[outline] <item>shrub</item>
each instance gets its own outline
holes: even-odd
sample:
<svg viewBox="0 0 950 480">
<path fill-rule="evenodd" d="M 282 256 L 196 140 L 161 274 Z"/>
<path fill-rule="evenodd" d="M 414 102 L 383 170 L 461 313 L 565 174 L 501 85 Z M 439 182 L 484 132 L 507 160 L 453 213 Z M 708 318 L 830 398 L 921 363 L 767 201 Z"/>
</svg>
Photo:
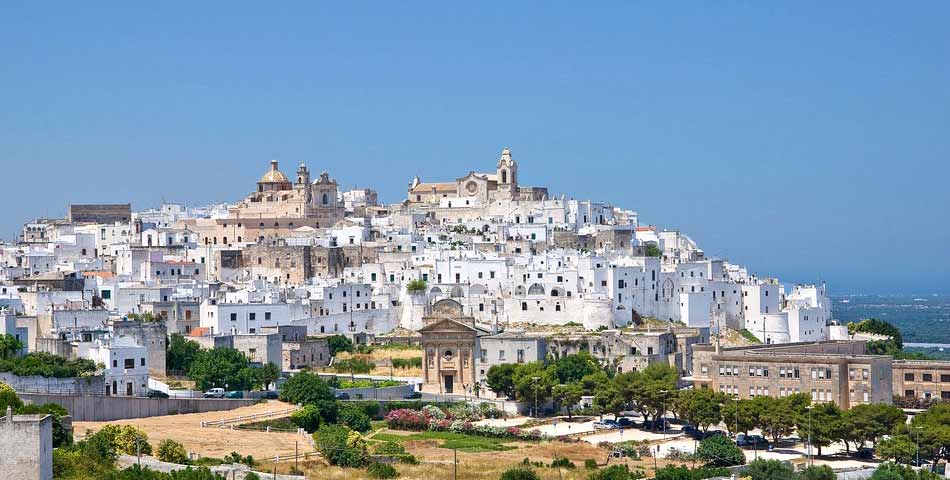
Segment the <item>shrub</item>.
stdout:
<svg viewBox="0 0 950 480">
<path fill-rule="evenodd" d="M 691 469 L 683 465 L 668 465 L 655 471 L 655 480 L 702 480 L 715 477 L 727 477 L 731 474 L 727 468 L 699 468 Z"/>
<path fill-rule="evenodd" d="M 428 428 L 429 419 L 423 412 L 409 409 L 398 409 L 390 411 L 386 416 L 385 419 L 389 428 L 420 431 Z"/>
<path fill-rule="evenodd" d="M 789 465 L 783 462 L 776 460 L 768 460 L 760 458 L 749 463 L 740 473 L 744 477 L 749 477 L 753 480 L 784 480 L 794 478 L 794 469 Z"/>
<path fill-rule="evenodd" d="M 303 428 L 306 432 L 311 433 L 315 432 L 319 427 L 321 423 L 321 417 L 319 409 L 314 405 L 305 405 L 304 407 L 292 413 L 290 417 L 292 422 L 299 428 Z"/>
<path fill-rule="evenodd" d="M 566 468 L 571 469 L 575 468 L 575 464 L 568 459 L 563 457 L 559 457 L 561 458 L 556 458 L 551 462 L 550 467 L 553 468 Z"/>
<path fill-rule="evenodd" d="M 810 466 L 801 471 L 799 475 L 800 480 L 834 480 L 838 477 L 833 470 L 827 465 L 821 465 L 819 466 Z"/>
<path fill-rule="evenodd" d="M 507 470 L 500 476 L 499 480 L 540 480 L 540 477 L 533 470 L 526 468 L 514 468 Z"/>
<path fill-rule="evenodd" d="M 422 413 L 426 415 L 430 419 L 439 420 L 443 420 L 447 418 L 446 413 L 440 408 L 436 406 L 432 405 L 427 405 L 422 408 Z"/>
<path fill-rule="evenodd" d="M 420 368 L 422 367 L 422 357 L 413 357 L 409 358 L 392 358 L 392 366 L 397 369 Z"/>
<path fill-rule="evenodd" d="M 349 338 L 343 335 L 334 335 L 327 338 L 331 357 L 332 356 L 336 356 L 340 352 L 353 352 L 353 343 Z"/>
<path fill-rule="evenodd" d="M 740 465 L 745 463 L 745 457 L 741 449 L 737 446 L 728 438 L 724 436 L 714 436 L 701 441 L 696 453 L 697 457 L 705 461 L 707 465 L 720 467 Z"/>
<path fill-rule="evenodd" d="M 398 473 L 394 467 L 388 464 L 380 463 L 371 463 L 367 469 L 367 473 L 370 478 L 381 479 L 389 479 L 398 477 Z"/>
<path fill-rule="evenodd" d="M 375 364 L 364 359 L 360 358 L 350 358 L 336 361 L 333 368 L 336 372 L 345 373 L 365 374 L 368 373 L 375 368 Z"/>
<path fill-rule="evenodd" d="M 366 462 L 368 457 L 367 446 L 359 433 L 355 432 L 344 426 L 336 425 L 322 425 L 314 436 L 317 446 L 324 458 L 332 465 L 348 467 L 362 467 Z"/>
<path fill-rule="evenodd" d="M 411 281 L 407 283 L 406 288 L 409 293 L 422 293 L 427 289 L 427 285 L 425 281 L 420 279 L 416 279 Z"/>
<path fill-rule="evenodd" d="M 378 455 L 399 455 L 407 453 L 405 449 L 401 444 L 394 442 L 383 442 L 374 446 L 374 453 Z"/>
<path fill-rule="evenodd" d="M 249 472 L 245 475 L 244 480 L 262 480 L 258 477 L 260 476 L 253 472 Z"/>
<path fill-rule="evenodd" d="M 636 480 L 645 478 L 644 472 L 636 470 L 632 471 L 625 465 L 613 465 L 589 475 L 589 480 Z"/>
<path fill-rule="evenodd" d="M 589 459 L 585 459 L 584 464 L 586 469 L 593 470 L 598 468 L 598 466 L 597 462 L 593 459 L 587 458 Z"/>
<path fill-rule="evenodd" d="M 495 404 L 488 402 L 482 402 L 479 406 L 479 411 L 482 418 L 494 419 L 499 418 L 504 418 L 505 415 L 504 412 L 496 407 Z"/>
<path fill-rule="evenodd" d="M 338 415 L 339 421 L 346 426 L 355 431 L 363 433 L 369 431 L 371 427 L 370 418 L 364 413 L 362 409 L 357 406 L 349 405 L 345 405 L 340 411 Z"/>
<path fill-rule="evenodd" d="M 16 410 L 23 406 L 23 404 L 16 394 L 15 390 L 7 384 L 0 382 L 0 415 L 6 415 L 6 410 L 8 406 Z"/>
<path fill-rule="evenodd" d="M 143 431 L 131 425 L 114 425 L 110 424 L 101 429 L 101 433 L 113 443 L 116 453 L 130 455 L 151 455 L 152 449 L 148 442 L 147 434 Z"/>
<path fill-rule="evenodd" d="M 242 464 L 250 466 L 255 466 L 255 461 L 251 455 L 244 457 L 237 452 L 233 451 L 223 458 L 223 462 L 233 464 Z"/>
<path fill-rule="evenodd" d="M 158 445 L 157 456 L 160 461 L 181 464 L 187 464 L 189 459 L 187 452 L 182 444 L 171 439 L 165 439 Z"/>
</svg>

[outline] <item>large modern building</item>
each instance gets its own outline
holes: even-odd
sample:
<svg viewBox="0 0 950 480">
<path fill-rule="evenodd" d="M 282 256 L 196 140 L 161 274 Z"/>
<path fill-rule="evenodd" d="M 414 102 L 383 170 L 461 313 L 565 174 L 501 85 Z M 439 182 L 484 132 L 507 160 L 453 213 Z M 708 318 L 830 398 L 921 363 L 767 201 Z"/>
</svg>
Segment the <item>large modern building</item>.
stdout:
<svg viewBox="0 0 950 480">
<path fill-rule="evenodd" d="M 863 403 L 892 403 L 892 376 L 891 357 L 882 355 L 867 355 L 864 341 L 823 341 L 777 345 L 761 345 L 720 349 L 708 344 L 693 346 L 693 381 L 696 388 L 707 388 L 740 398 L 753 398 L 757 396 L 783 397 L 798 393 L 808 393 L 814 402 L 833 402 L 843 409 Z"/>
</svg>

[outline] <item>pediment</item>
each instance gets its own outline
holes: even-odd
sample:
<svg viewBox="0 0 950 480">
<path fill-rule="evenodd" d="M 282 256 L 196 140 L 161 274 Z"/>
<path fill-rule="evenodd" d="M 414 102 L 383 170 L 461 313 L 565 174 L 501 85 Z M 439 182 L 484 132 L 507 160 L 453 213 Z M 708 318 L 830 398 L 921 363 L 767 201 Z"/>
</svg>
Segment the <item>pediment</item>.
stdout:
<svg viewBox="0 0 950 480">
<path fill-rule="evenodd" d="M 477 331 L 472 327 L 456 320 L 450 319 L 441 319 L 420 329 L 419 333 L 472 333 Z"/>
</svg>

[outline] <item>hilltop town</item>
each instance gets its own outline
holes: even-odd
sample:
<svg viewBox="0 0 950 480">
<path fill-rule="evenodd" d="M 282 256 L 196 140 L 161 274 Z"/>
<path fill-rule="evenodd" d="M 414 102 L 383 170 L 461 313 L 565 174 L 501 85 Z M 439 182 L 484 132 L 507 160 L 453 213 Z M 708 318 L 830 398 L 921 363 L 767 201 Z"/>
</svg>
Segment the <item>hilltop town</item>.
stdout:
<svg viewBox="0 0 950 480">
<path fill-rule="evenodd" d="M 306 164 L 291 170 L 272 160 L 242 200 L 199 207 L 171 203 L 137 211 L 130 203 L 68 205 L 65 218 L 37 218 L 23 225 L 19 238 L 0 245 L 0 338 L 4 338 L 0 377 L 21 404 L 60 405 L 66 411 L 9 412 L 0 425 L 0 449 L 29 448 L 17 465 L 44 478 L 83 478 L 53 471 L 53 449 L 81 448 L 55 441 L 56 432 L 90 440 L 113 424 L 131 425 L 171 449 L 176 445 L 187 455 L 174 462 L 158 454 L 147 461 L 157 471 L 176 463 L 222 467 L 199 459 L 235 453 L 230 474 L 253 479 L 253 470 L 323 478 L 325 472 L 396 463 L 405 478 L 427 477 L 425 466 L 447 462 L 454 450 L 436 445 L 442 432 L 486 442 L 477 448 L 463 448 L 468 478 L 496 478 L 500 471 L 478 467 L 496 454 L 505 468 L 522 464 L 544 478 L 585 478 L 566 464 L 593 462 L 584 475 L 618 466 L 648 475 L 702 458 L 728 476 L 759 456 L 815 469 L 815 449 L 861 451 L 861 457 L 819 458 L 818 464 L 861 470 L 871 458 L 906 462 L 905 456 L 863 452 L 886 433 L 854 438 L 804 426 L 805 417 L 842 418 L 884 406 L 904 418 L 899 406 L 923 409 L 950 399 L 950 363 L 901 356 L 899 335 L 876 323 L 849 326 L 836 322 L 825 284 L 788 284 L 707 252 L 685 232 L 641 222 L 637 210 L 520 183 L 532 173 L 522 172 L 512 151 L 504 147 L 497 159 L 454 179 L 409 178 L 404 199 L 385 204 L 374 189 L 343 190 L 327 170 L 314 176 Z M 701 457 L 711 430 L 734 435 L 728 445 L 746 447 L 735 461 Z M 343 425 L 360 440 L 333 447 L 319 426 Z M 374 458 L 350 464 L 333 456 L 334 449 L 360 449 Z M 797 411 L 780 428 L 761 411 Z M 119 451 L 118 464 L 129 467 L 143 455 L 133 450 Z M 947 456 L 946 445 L 923 453 L 934 466 Z M 327 387 L 332 415 L 309 393 Z M 30 433 L 11 441 L 8 423 Z M 715 413 L 692 411 L 689 402 L 699 402 Z M 401 466 L 400 454 L 419 457 Z"/>
</svg>

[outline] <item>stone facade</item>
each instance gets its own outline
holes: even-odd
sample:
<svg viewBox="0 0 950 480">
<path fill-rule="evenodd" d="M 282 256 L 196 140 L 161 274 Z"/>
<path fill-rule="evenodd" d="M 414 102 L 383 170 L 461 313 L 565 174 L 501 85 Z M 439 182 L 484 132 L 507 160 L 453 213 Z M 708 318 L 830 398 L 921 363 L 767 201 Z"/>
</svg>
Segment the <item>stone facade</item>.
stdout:
<svg viewBox="0 0 950 480">
<path fill-rule="evenodd" d="M 5 480 L 49 480 L 53 479 L 52 462 L 52 415 L 13 415 L 12 409 L 8 408 L 5 417 L 0 418 L 0 463 L 0 472 Z"/>
<path fill-rule="evenodd" d="M 68 223 L 86 223 L 109 224 L 118 222 L 127 223 L 131 221 L 131 204 L 103 204 L 99 205 L 91 204 L 86 205 L 74 204 L 68 206 L 67 219 Z"/>
<path fill-rule="evenodd" d="M 779 345 L 761 345 L 722 349 L 718 353 L 713 345 L 698 345 L 694 347 L 694 385 L 698 388 L 708 388 L 740 398 L 751 398 L 758 396 L 782 397 L 798 393 L 808 393 L 814 402 L 834 402 L 843 410 L 862 403 L 892 403 L 892 369 L 890 356 L 865 354 L 865 343 L 861 341 L 825 341 Z"/>
<path fill-rule="evenodd" d="M 164 321 L 147 322 L 133 321 L 117 321 L 112 324 L 114 335 L 119 336 L 128 336 L 132 338 L 140 345 L 145 346 L 147 353 L 147 367 L 149 375 L 163 377 L 166 373 L 166 354 L 167 330 Z"/>
<path fill-rule="evenodd" d="M 892 364 L 893 378 L 893 396 L 918 398 L 926 400 L 937 399 L 950 402 L 950 361 L 924 360 L 894 360 Z"/>
<path fill-rule="evenodd" d="M 474 317 L 464 316 L 462 305 L 452 299 L 443 299 L 432 305 L 430 314 L 423 318 L 424 326 L 420 331 L 424 355 L 423 364 L 423 392 L 443 394 L 456 394 L 471 393 L 477 381 L 475 355 L 479 348 L 479 337 L 490 333 L 476 326 Z"/>
</svg>

